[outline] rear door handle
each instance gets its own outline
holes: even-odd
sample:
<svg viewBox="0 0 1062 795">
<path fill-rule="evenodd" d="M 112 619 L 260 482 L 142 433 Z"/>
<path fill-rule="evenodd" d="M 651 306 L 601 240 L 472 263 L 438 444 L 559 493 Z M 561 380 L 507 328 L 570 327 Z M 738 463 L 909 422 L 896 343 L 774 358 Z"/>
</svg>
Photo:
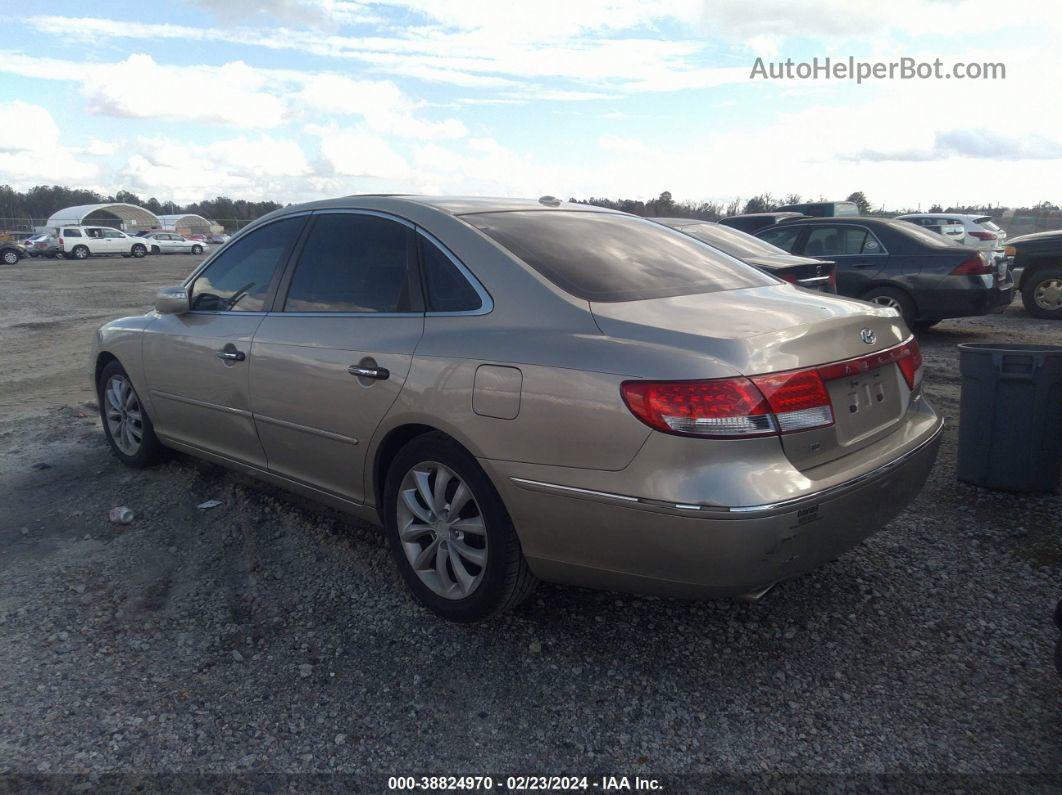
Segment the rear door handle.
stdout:
<svg viewBox="0 0 1062 795">
<path fill-rule="evenodd" d="M 855 263 L 852 267 L 861 269 L 875 266 L 878 263 L 870 262 L 861 262 L 859 263 Z"/>
<path fill-rule="evenodd" d="M 243 362 L 246 357 L 244 352 L 238 351 L 223 350 L 217 353 L 217 358 L 228 361 Z"/>
<path fill-rule="evenodd" d="M 388 380 L 390 373 L 386 368 L 378 367 L 366 367 L 355 365 L 351 365 L 348 369 L 349 374 L 362 378 L 366 378 L 378 380 Z"/>
</svg>

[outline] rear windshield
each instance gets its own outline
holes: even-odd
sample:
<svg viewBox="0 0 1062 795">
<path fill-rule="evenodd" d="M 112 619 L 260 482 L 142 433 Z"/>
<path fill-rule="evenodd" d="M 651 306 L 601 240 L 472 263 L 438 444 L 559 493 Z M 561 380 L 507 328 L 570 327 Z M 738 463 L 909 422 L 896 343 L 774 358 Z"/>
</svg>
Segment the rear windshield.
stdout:
<svg viewBox="0 0 1062 795">
<path fill-rule="evenodd" d="M 515 211 L 463 215 L 462 218 L 571 295 L 588 301 L 616 302 L 720 291 L 777 284 L 776 280 L 688 236 L 658 224 L 629 216 L 604 213 L 560 211 Z"/>
<path fill-rule="evenodd" d="M 781 249 L 740 230 L 716 224 L 703 223 L 684 226 L 680 228 L 682 232 L 692 236 L 703 242 L 716 246 L 725 252 L 739 258 L 768 255 L 772 256 L 788 253 Z"/>
<path fill-rule="evenodd" d="M 993 222 L 990 216 L 983 217 L 975 218 L 975 223 L 989 231 L 996 232 L 1000 231 L 1000 227 Z"/>
<path fill-rule="evenodd" d="M 935 247 L 955 247 L 961 244 L 939 233 L 916 225 L 906 221 L 894 221 L 889 224 L 890 227 L 906 236 L 915 238 L 925 244 Z"/>
</svg>

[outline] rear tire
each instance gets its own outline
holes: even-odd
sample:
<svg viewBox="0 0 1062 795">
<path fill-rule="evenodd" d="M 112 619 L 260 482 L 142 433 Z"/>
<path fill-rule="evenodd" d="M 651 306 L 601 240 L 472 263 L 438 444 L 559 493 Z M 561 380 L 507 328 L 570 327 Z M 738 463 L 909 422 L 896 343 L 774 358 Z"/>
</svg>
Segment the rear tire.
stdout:
<svg viewBox="0 0 1062 795">
<path fill-rule="evenodd" d="M 862 300 L 891 308 L 897 309 L 909 328 L 914 326 L 917 314 L 915 305 L 908 295 L 900 290 L 888 287 L 873 287 L 860 296 Z"/>
<path fill-rule="evenodd" d="M 4 250 L 0 259 L 5 265 L 13 265 L 18 264 L 20 257 L 17 251 L 7 249 Z"/>
<path fill-rule="evenodd" d="M 193 245 L 190 252 L 194 255 L 201 255 L 203 251 L 202 246 L 198 245 Z"/>
<path fill-rule="evenodd" d="M 437 432 L 417 437 L 400 450 L 389 467 L 383 495 L 385 526 L 392 555 L 414 599 L 446 620 L 464 623 L 482 621 L 516 606 L 530 595 L 538 581 L 527 566 L 514 526 L 497 491 L 471 454 L 450 438 Z"/>
<path fill-rule="evenodd" d="M 914 322 L 913 328 L 917 330 L 922 330 L 932 328 L 942 321 L 940 320 L 919 320 Z"/>
<path fill-rule="evenodd" d="M 161 251 L 160 247 L 156 246 L 152 246 L 151 250 L 151 254 L 156 255 L 160 255 Z"/>
<path fill-rule="evenodd" d="M 1022 274 L 1022 302 L 1027 312 L 1035 317 L 1045 319 L 1062 319 L 1062 265 L 1053 265 L 1037 269 L 1030 279 L 1027 273 Z"/>
<path fill-rule="evenodd" d="M 71 253 L 74 259 L 83 260 L 88 258 L 90 254 L 89 250 L 86 246 L 80 245 L 74 248 Z"/>
<path fill-rule="evenodd" d="M 97 384 L 97 396 L 100 415 L 107 441 L 113 453 L 126 465 L 135 468 L 144 468 L 155 464 L 163 457 L 164 449 L 154 432 L 151 420 L 128 376 L 119 362 L 114 359 L 103 368 Z"/>
<path fill-rule="evenodd" d="M 131 255 L 135 258 L 142 258 L 146 255 L 147 251 L 146 247 L 142 244 L 134 244 L 131 250 Z"/>
</svg>

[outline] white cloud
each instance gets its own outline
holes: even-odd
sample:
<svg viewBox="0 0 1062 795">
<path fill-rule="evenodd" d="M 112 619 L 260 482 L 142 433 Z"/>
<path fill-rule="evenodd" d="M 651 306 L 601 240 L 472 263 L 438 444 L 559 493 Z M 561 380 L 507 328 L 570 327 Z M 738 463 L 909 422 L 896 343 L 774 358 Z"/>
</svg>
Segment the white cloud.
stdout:
<svg viewBox="0 0 1062 795">
<path fill-rule="evenodd" d="M 3 180 L 22 187 L 47 182 L 61 182 L 65 184 L 94 179 L 100 171 L 96 165 L 78 160 L 76 151 L 61 145 L 58 126 L 47 109 L 40 106 L 19 101 L 0 104 L 0 174 Z"/>
<path fill-rule="evenodd" d="M 117 63 L 79 63 L 0 52 L 0 71 L 38 78 L 80 83 L 89 111 L 101 115 L 150 120 L 179 120 L 246 128 L 275 128 L 301 116 L 360 115 L 374 132 L 418 139 L 457 139 L 468 133 L 460 119 L 431 120 L 421 117 L 427 103 L 414 101 L 390 80 L 356 80 L 336 73 L 254 68 L 239 60 L 218 66 L 200 65 L 175 66 L 159 64 L 148 54 L 135 54 Z"/>
<path fill-rule="evenodd" d="M 308 78 L 296 99 L 298 103 L 314 111 L 330 114 L 362 116 L 373 130 L 402 137 L 424 139 L 457 139 L 467 134 L 467 130 L 461 120 L 451 119 L 436 122 L 418 118 L 414 115 L 425 103 L 415 103 L 391 81 L 356 80 L 340 75 L 319 73 Z"/>
<path fill-rule="evenodd" d="M 306 132 L 318 138 L 322 157 L 335 173 L 344 176 L 369 177 L 396 180 L 408 179 L 411 172 L 404 158 L 393 150 L 386 140 L 361 128 L 345 128 L 334 125 L 307 125 Z"/>
</svg>

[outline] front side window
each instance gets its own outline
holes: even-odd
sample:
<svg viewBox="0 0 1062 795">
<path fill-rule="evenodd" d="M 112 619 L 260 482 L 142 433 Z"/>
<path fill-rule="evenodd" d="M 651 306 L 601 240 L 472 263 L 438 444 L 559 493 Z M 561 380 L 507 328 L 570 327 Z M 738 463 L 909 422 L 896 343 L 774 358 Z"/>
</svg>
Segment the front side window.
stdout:
<svg viewBox="0 0 1062 795">
<path fill-rule="evenodd" d="M 198 311 L 264 311 L 271 282 L 277 269 L 285 260 L 303 225 L 304 217 L 290 217 L 269 224 L 248 234 L 224 249 L 194 281 L 191 288 L 191 309 Z"/>
<path fill-rule="evenodd" d="M 419 235 L 427 308 L 429 312 L 465 312 L 479 310 L 482 306 L 482 302 L 477 292 L 453 262 L 434 243 Z"/>
<path fill-rule="evenodd" d="M 409 271 L 413 258 L 413 242 L 411 230 L 397 222 L 376 216 L 344 213 L 320 215 L 316 217 L 296 266 L 283 311 L 294 312 L 390 313 L 410 311 Z"/>
<path fill-rule="evenodd" d="M 653 222 L 621 214 L 565 211 L 508 211 L 463 215 L 462 218 L 563 290 L 582 300 L 609 302 L 639 300 L 770 285 L 776 282 L 756 270 L 686 235 Z"/>
<path fill-rule="evenodd" d="M 116 230 L 110 229 L 104 229 L 103 232 L 103 236 L 107 238 L 121 238 L 125 235 Z"/>
<path fill-rule="evenodd" d="M 791 253 L 801 232 L 802 227 L 794 226 L 788 226 L 784 227 L 775 227 L 760 232 L 757 236 L 768 243 L 787 252 Z"/>
</svg>

